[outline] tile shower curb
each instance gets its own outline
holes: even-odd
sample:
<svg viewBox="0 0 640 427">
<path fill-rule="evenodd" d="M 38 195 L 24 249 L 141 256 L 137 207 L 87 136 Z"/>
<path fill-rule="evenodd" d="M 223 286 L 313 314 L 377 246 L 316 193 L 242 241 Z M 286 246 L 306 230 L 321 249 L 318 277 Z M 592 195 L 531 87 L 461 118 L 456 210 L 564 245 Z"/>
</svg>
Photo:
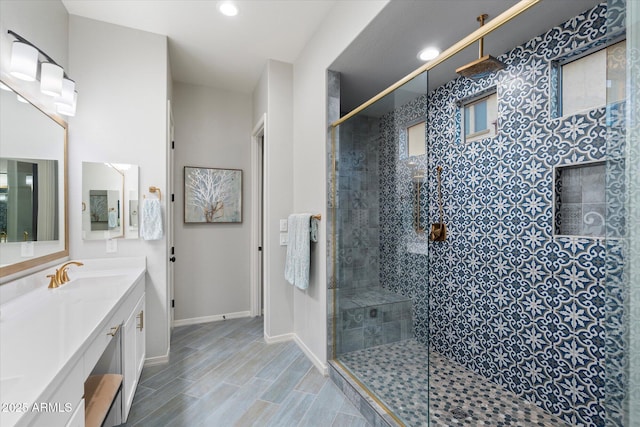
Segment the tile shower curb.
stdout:
<svg viewBox="0 0 640 427">
<path fill-rule="evenodd" d="M 361 386 L 356 383 L 344 369 L 332 360 L 328 362 L 329 368 L 329 374 L 330 378 L 343 393 L 352 404 L 356 407 L 371 426 L 376 427 L 404 427 L 404 424 L 399 424 L 377 403 L 371 398 Z"/>
</svg>

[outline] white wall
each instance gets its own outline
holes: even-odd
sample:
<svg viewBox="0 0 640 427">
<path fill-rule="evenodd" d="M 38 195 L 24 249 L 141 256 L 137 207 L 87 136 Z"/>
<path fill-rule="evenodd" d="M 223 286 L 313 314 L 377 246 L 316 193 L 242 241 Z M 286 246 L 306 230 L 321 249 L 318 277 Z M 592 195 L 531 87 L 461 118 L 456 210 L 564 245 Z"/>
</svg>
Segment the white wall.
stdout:
<svg viewBox="0 0 640 427">
<path fill-rule="evenodd" d="M 251 174 L 250 165 L 251 119 L 252 111 L 250 95 L 182 83 L 174 82 L 172 106 L 175 124 L 175 208 L 175 246 L 176 254 L 174 290 L 175 294 L 175 321 L 180 324 L 211 320 L 227 314 L 248 315 L 250 308 L 250 217 L 251 205 L 250 190 Z M 243 223 L 184 224 L 184 166 L 243 169 Z"/>
<path fill-rule="evenodd" d="M 82 241 L 81 219 L 82 161 L 124 163 L 139 165 L 141 195 L 146 193 L 149 186 L 158 186 L 163 190 L 167 188 L 166 164 L 167 160 L 166 102 L 167 98 L 167 41 L 166 37 L 71 15 L 69 19 L 69 74 L 75 79 L 79 96 L 76 116 L 69 120 L 69 183 L 70 253 L 72 258 L 100 258 L 144 255 L 147 259 L 146 295 L 147 359 L 160 360 L 167 356 L 169 346 L 167 276 L 167 246 L 165 240 L 152 241 L 117 239 L 118 253 L 107 254 L 105 241 Z M 166 211 L 166 196 L 162 201 Z"/>
<path fill-rule="evenodd" d="M 326 266 L 326 208 L 327 204 L 326 195 L 326 138 L 328 126 L 326 115 L 327 87 L 327 68 L 348 45 L 385 6 L 388 1 L 339 1 L 330 12 L 318 31 L 305 47 L 299 58 L 294 62 L 293 167 L 293 210 L 297 212 L 323 212 L 323 218 L 320 225 L 318 244 L 312 245 L 310 286 L 305 292 L 294 288 L 294 331 L 300 343 L 317 365 L 325 365 L 327 358 L 327 312 L 326 301 L 327 289 Z"/>
<path fill-rule="evenodd" d="M 293 332 L 293 288 L 284 278 L 284 266 L 287 246 L 279 246 L 279 220 L 287 218 L 292 211 L 292 170 L 293 102 L 292 98 L 293 82 L 293 68 L 291 64 L 273 60 L 269 60 L 253 95 L 253 126 L 266 114 L 264 155 L 267 166 L 264 188 L 264 204 L 265 240 L 263 245 L 265 258 L 264 283 L 265 291 L 264 295 L 265 333 L 267 340 L 276 339 Z"/>
</svg>

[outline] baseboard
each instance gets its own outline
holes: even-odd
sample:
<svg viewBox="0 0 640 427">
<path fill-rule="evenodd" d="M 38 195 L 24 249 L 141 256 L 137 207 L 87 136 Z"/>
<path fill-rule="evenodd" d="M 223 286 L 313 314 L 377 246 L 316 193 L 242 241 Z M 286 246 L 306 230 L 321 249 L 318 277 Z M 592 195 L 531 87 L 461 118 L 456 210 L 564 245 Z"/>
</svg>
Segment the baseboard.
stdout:
<svg viewBox="0 0 640 427">
<path fill-rule="evenodd" d="M 323 376 L 327 377 L 329 375 L 328 366 L 319 359 L 317 357 L 304 343 L 297 335 L 293 334 L 294 336 L 294 340 L 298 346 L 305 354 L 311 361 L 317 369 L 321 372 Z"/>
<path fill-rule="evenodd" d="M 168 351 L 166 355 L 147 358 L 145 359 L 144 366 L 146 367 L 158 365 L 165 364 L 169 362 L 169 354 Z"/>
<path fill-rule="evenodd" d="M 295 340 L 295 334 L 291 333 L 274 336 L 268 336 L 265 332 L 264 337 L 265 341 L 267 344 L 271 344 Z"/>
<path fill-rule="evenodd" d="M 239 318 L 250 317 L 251 314 L 250 311 L 244 311 L 240 312 L 230 313 L 194 318 L 184 319 L 174 320 L 173 325 L 175 327 L 189 325 L 219 321 Z"/>
</svg>

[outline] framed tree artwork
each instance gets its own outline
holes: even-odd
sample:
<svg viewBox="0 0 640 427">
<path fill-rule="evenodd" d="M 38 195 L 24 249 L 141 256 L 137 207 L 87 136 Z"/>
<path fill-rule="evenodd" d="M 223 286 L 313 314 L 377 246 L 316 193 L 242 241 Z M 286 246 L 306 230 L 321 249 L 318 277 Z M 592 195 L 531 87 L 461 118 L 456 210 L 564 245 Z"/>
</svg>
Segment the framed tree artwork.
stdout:
<svg viewBox="0 0 640 427">
<path fill-rule="evenodd" d="M 184 200 L 184 223 L 242 223 L 242 170 L 236 169 L 230 169 L 208 168 L 184 166 L 184 183 L 185 187 Z"/>
</svg>

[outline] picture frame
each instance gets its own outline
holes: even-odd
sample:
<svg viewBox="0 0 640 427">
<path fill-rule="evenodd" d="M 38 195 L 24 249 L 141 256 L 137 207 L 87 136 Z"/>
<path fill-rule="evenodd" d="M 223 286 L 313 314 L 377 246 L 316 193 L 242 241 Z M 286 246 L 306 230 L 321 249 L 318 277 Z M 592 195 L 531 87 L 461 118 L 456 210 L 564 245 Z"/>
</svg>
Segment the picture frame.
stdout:
<svg viewBox="0 0 640 427">
<path fill-rule="evenodd" d="M 242 223 L 242 169 L 228 169 L 205 167 L 184 166 L 184 223 Z"/>
</svg>

